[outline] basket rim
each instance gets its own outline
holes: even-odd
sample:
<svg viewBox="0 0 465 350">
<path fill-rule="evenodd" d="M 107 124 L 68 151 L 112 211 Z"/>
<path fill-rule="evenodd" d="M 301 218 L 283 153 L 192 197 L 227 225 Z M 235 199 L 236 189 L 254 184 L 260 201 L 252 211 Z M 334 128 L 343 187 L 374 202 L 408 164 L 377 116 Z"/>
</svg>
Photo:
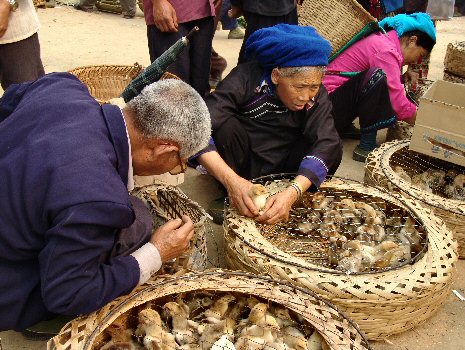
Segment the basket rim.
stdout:
<svg viewBox="0 0 465 350">
<path fill-rule="evenodd" d="M 343 271 L 322 267 L 317 264 L 307 261 L 302 258 L 294 256 L 274 246 L 273 244 L 268 242 L 276 250 L 280 251 L 283 255 L 282 257 L 264 250 L 250 242 L 241 234 L 239 230 L 234 230 L 234 234 L 244 243 L 254 250 L 276 261 L 296 267 L 319 272 L 337 275 L 343 275 L 358 276 L 383 274 L 400 269 L 406 266 L 414 264 L 423 258 L 429 249 L 429 242 L 427 238 L 423 248 L 411 259 L 393 267 L 389 267 L 377 270 L 369 271 L 348 273 Z M 379 191 L 392 198 L 391 203 L 397 205 L 403 209 L 406 209 L 411 216 L 416 211 L 407 204 L 405 203 L 392 203 L 398 199 L 381 187 L 370 186 L 364 185 L 358 181 L 337 176 L 328 176 L 328 178 L 354 182 L 357 184 L 372 188 Z M 264 176 L 251 180 L 255 183 L 276 179 L 286 179 L 291 176 L 295 178 L 295 173 L 282 173 L 278 174 L 274 174 Z M 414 218 L 422 224 L 422 226 L 426 228 L 425 224 L 421 217 Z M 229 200 L 225 204 L 225 210 L 228 210 Z M 372 194 L 364 193 L 375 197 L 376 192 Z M 259 233 L 266 241 L 269 241 Z M 327 180 L 322 185 L 323 186 Z"/>
<path fill-rule="evenodd" d="M 388 180 L 388 181 L 404 193 L 408 187 L 407 194 L 413 198 L 433 207 L 447 211 L 449 211 L 457 215 L 464 216 L 465 218 L 465 202 L 458 200 L 446 198 L 432 193 L 428 193 L 419 189 L 417 189 L 405 180 L 397 176 L 393 171 L 389 171 L 391 168 L 389 164 L 389 160 L 393 153 L 409 146 L 411 140 L 397 140 L 385 144 L 380 147 L 384 147 L 377 152 L 381 152 L 380 161 L 380 168 L 384 175 Z M 442 201 L 446 201 L 450 202 L 448 206 L 439 204 Z M 421 153 L 415 152 L 422 156 L 423 156 Z M 464 208 L 460 212 L 459 208 Z"/>
<path fill-rule="evenodd" d="M 282 280 L 276 279 L 266 276 L 260 276 L 249 272 L 239 271 L 235 271 L 224 269 L 211 269 L 201 272 L 191 272 L 175 277 L 168 275 L 157 276 L 160 278 L 168 277 L 160 281 L 149 284 L 138 290 L 137 292 L 125 297 L 119 304 L 99 320 L 99 324 L 87 337 L 86 341 L 83 345 L 84 350 L 91 345 L 96 335 L 100 334 L 106 326 L 102 330 L 102 326 L 114 316 L 118 311 L 118 306 L 123 306 L 132 301 L 142 294 L 161 288 L 163 285 L 170 284 L 185 280 L 199 279 L 205 276 L 213 276 L 244 277 L 259 280 L 276 285 L 282 285 L 287 287 L 294 291 L 296 290 L 335 310 L 357 331 L 365 343 L 367 350 L 373 350 L 368 340 L 355 321 L 354 321 L 343 311 L 339 307 L 315 293 L 307 289 L 303 288 Z M 208 287 L 201 290 L 210 290 Z M 173 293 L 167 295 L 175 294 Z"/>
<path fill-rule="evenodd" d="M 67 72 L 72 74 L 76 74 L 75 72 L 94 69 L 97 68 L 136 68 L 145 69 L 142 65 L 137 62 L 133 63 L 135 64 L 130 65 L 118 64 L 120 65 L 114 64 L 110 64 L 90 65 L 86 65 L 73 68 L 67 71 Z"/>
</svg>

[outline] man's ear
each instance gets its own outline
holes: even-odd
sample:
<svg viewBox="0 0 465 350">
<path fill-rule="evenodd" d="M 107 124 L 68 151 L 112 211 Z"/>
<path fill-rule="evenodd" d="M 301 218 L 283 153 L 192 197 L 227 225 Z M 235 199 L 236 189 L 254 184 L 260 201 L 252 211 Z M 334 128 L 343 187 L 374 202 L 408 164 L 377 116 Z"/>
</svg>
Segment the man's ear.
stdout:
<svg viewBox="0 0 465 350">
<path fill-rule="evenodd" d="M 277 68 L 274 68 L 271 73 L 271 80 L 273 84 L 277 85 L 279 81 L 280 76 L 279 72 Z"/>
<path fill-rule="evenodd" d="M 149 157 L 153 160 L 154 160 L 159 157 L 172 152 L 176 152 L 179 150 L 177 146 L 173 144 L 161 143 L 160 142 L 155 140 L 151 140 L 146 145 L 149 150 Z"/>
</svg>

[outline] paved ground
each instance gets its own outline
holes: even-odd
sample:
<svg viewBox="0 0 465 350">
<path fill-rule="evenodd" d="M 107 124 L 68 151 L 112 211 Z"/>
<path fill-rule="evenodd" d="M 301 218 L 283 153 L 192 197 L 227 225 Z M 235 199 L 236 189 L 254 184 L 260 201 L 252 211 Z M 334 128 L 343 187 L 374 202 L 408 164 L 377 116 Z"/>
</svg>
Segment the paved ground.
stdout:
<svg viewBox="0 0 465 350">
<path fill-rule="evenodd" d="M 134 20 L 126 20 L 117 15 L 101 13 L 83 13 L 66 6 L 61 6 L 53 9 L 39 10 L 39 15 L 42 25 L 39 35 L 42 48 L 42 55 L 46 72 L 63 71 L 83 65 L 116 64 L 132 64 L 136 62 L 146 66 L 149 62 L 146 40 L 146 27 L 140 12 Z M 390 337 L 386 342 L 377 342 L 372 344 L 375 350 L 460 350 L 465 349 L 465 343 L 462 332 L 465 326 L 465 304 L 451 293 L 441 310 L 425 323 L 412 330 L 399 335 Z M 438 23 L 438 43 L 432 53 L 429 79 L 438 79 L 442 78 L 443 60 L 447 43 L 456 40 L 464 41 L 465 16 L 451 21 Z M 219 196 L 216 186 L 208 176 L 198 174 L 190 169 L 186 176 L 185 182 L 179 187 L 201 205 L 207 207 L 209 202 Z M 356 142 L 345 140 L 344 145 L 344 158 L 337 175 L 363 181 L 364 170 L 363 164 L 352 161 L 351 155 Z M 227 59 L 230 69 L 235 65 L 241 40 L 227 40 L 227 31 L 217 31 L 214 42 L 215 49 Z M 38 341 L 27 341 L 17 332 L 0 332 L 4 350 L 35 349 L 44 349 L 47 343 Z M 212 224 L 209 231 L 209 258 L 214 265 L 222 266 L 222 227 Z M 458 261 L 454 288 L 465 295 L 465 261 Z M 385 135 L 381 134 L 378 141 L 382 142 Z"/>
</svg>

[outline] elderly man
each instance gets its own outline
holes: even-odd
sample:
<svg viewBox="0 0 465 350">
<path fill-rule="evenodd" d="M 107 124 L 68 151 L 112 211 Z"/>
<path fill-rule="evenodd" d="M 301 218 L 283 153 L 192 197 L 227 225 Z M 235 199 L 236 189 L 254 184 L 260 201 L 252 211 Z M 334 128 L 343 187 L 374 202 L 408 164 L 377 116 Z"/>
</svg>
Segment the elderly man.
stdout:
<svg viewBox="0 0 465 350">
<path fill-rule="evenodd" d="M 252 62 L 239 65 L 219 84 L 217 89 L 205 99 L 212 118 L 213 136 L 209 146 L 194 158 L 227 189 L 231 203 L 244 215 L 257 218 L 258 222 L 273 223 L 287 219 L 293 203 L 308 189 L 315 191 L 328 174 L 334 173 L 340 163 L 342 155 L 342 146 L 334 125 L 331 102 L 325 89 L 321 83 L 331 49 L 330 44 L 319 35 L 314 28 L 283 24 L 261 29 L 251 35 L 246 44 L 246 55 Z M 261 176 L 285 172 L 298 173 L 291 187 L 269 199 L 262 215 L 258 216 L 259 212 L 248 195 L 252 184 L 249 180 Z M 217 223 L 221 221 L 221 209 L 212 207 L 210 211 Z"/>
<path fill-rule="evenodd" d="M 175 258 L 187 249 L 193 234 L 193 223 L 189 217 L 169 221 L 152 232 L 150 214 L 141 201 L 129 196 L 133 174 L 142 175 L 161 174 L 179 167 L 184 170 L 185 159 L 205 147 L 210 136 L 210 121 L 207 107 L 199 95 L 185 83 L 177 80 L 166 80 L 150 84 L 122 110 L 117 106 L 107 105 L 100 106 L 89 94 L 87 88 L 75 77 L 66 73 L 53 73 L 45 76 L 34 82 L 11 86 L 0 101 L 0 249 L 0 330 L 12 329 L 21 330 L 57 314 L 74 315 L 94 311 L 118 296 L 128 293 L 138 284 L 145 282 L 165 261 Z"/>
</svg>

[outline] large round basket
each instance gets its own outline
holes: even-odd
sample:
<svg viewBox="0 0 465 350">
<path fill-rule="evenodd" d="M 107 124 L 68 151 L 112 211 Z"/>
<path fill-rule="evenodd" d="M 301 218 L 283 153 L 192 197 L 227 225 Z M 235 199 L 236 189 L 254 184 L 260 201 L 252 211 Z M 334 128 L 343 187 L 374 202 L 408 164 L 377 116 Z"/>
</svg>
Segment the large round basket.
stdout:
<svg viewBox="0 0 465 350">
<path fill-rule="evenodd" d="M 465 258 L 465 202 L 460 200 L 447 199 L 440 190 L 430 193 L 417 187 L 412 185 L 409 181 L 399 176 L 394 170 L 395 166 L 400 166 L 408 172 L 410 176 L 421 173 L 429 169 L 435 169 L 445 171 L 455 169 L 459 173 L 465 174 L 465 168 L 460 166 L 409 150 L 409 141 L 404 140 L 386 143 L 371 153 L 366 161 L 365 174 L 365 183 L 383 187 L 392 191 L 398 191 L 403 195 L 411 198 L 431 210 L 434 214 L 442 219 L 458 243 L 458 253 L 460 258 Z"/>
<path fill-rule="evenodd" d="M 163 265 L 161 272 L 168 273 L 172 273 L 184 269 L 202 271 L 207 267 L 206 225 L 208 225 L 208 214 L 195 202 L 190 199 L 181 191 L 176 187 L 159 184 L 137 188 L 130 193 L 141 199 L 151 211 L 154 223 L 154 227 L 158 227 L 166 222 L 167 220 L 179 218 L 183 215 L 187 215 L 193 220 L 195 233 L 189 250 L 183 254 L 174 261 Z"/>
<path fill-rule="evenodd" d="M 73 69 L 68 72 L 73 74 L 87 86 L 91 95 L 100 103 L 108 103 L 111 99 L 119 97 L 123 91 L 129 84 L 144 68 L 136 62 L 134 65 L 106 65 L 86 66 Z"/>
<path fill-rule="evenodd" d="M 302 5 L 299 11 L 299 25 L 312 26 L 316 28 L 319 34 L 329 40 L 332 46 L 331 56 L 333 56 L 342 50 L 353 39 L 359 35 L 363 36 L 364 31 L 371 32 L 376 26 L 376 21 L 359 3 L 354 0 L 305 0 Z"/>
<path fill-rule="evenodd" d="M 176 277 L 168 276 L 160 276 L 135 289 L 130 295 L 119 298 L 94 313 L 76 319 L 64 326 L 60 333 L 48 342 L 48 349 L 67 350 L 77 349 L 82 350 L 100 349 L 103 344 L 108 341 L 106 331 L 114 322 L 120 325 L 121 331 L 126 332 L 137 319 L 137 314 L 141 309 L 149 307 L 158 310 L 161 304 L 171 301 L 179 301 L 179 298 L 194 300 L 201 297 L 202 293 L 212 299 L 226 294 L 233 295 L 237 298 L 254 298 L 272 307 L 278 306 L 286 309 L 298 317 L 301 323 L 309 325 L 320 334 L 331 350 L 355 350 L 370 349 L 368 342 L 357 326 L 339 310 L 331 304 L 310 292 L 278 281 L 245 273 L 217 270 L 201 273 L 189 274 Z M 234 321 L 238 321 L 242 317 L 237 317 Z"/>
<path fill-rule="evenodd" d="M 378 271 L 364 272 L 349 274 L 324 266 L 318 262 L 318 249 L 327 262 L 327 250 L 320 250 L 321 246 L 328 243 L 323 241 L 314 243 L 311 236 L 296 239 L 284 232 L 285 239 L 280 231 L 273 236 L 260 229 L 254 220 L 239 215 L 234 209 L 227 207 L 224 224 L 226 253 L 226 262 L 230 268 L 241 269 L 282 279 L 312 291 L 334 303 L 356 322 L 369 339 L 376 340 L 410 329 L 430 317 L 444 302 L 450 290 L 456 257 L 456 245 L 450 233 L 441 221 L 419 205 L 407 199 L 397 198 L 375 188 L 341 179 L 332 179 L 324 182 L 320 187 L 320 192 L 340 198 L 350 198 L 376 202 L 386 206 L 386 212 L 396 210 L 410 216 L 422 225 L 427 241 L 424 250 L 414 258 L 396 267 Z M 273 195 L 289 186 L 288 178 L 282 178 L 277 181 L 272 176 L 261 180 Z"/>
</svg>

